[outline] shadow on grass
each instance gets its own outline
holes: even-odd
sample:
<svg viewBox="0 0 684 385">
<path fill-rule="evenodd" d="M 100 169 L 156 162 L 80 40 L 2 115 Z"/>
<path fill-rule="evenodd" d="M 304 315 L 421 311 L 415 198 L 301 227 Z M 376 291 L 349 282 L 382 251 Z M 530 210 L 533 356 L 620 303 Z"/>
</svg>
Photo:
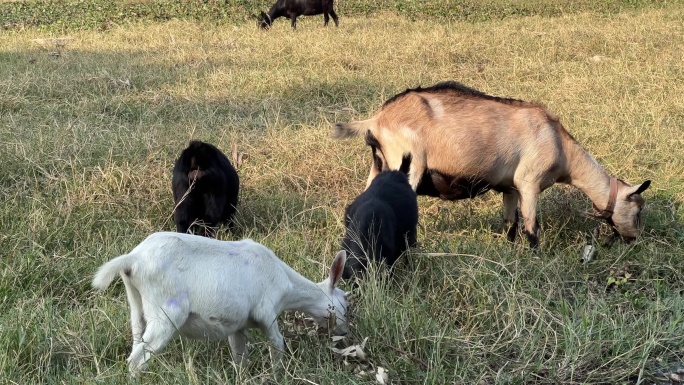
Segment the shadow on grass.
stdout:
<svg viewBox="0 0 684 385">
<path fill-rule="evenodd" d="M 248 187 L 242 190 L 236 220 L 237 228 L 232 237 L 248 237 L 252 234 L 258 234 L 265 236 L 278 231 L 285 231 L 289 229 L 324 228 L 335 225 L 335 220 L 330 214 L 328 209 L 311 198 L 304 198 L 300 195 L 283 192 L 274 193 L 267 191 L 262 191 Z"/>
</svg>

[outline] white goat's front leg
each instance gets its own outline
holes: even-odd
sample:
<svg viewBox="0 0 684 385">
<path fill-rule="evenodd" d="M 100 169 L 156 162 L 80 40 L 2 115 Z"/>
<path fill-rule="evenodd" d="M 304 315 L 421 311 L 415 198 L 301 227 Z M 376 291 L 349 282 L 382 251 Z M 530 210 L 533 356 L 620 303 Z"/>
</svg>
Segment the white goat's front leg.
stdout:
<svg viewBox="0 0 684 385">
<path fill-rule="evenodd" d="M 234 361 L 237 365 L 241 367 L 245 367 L 248 361 L 247 348 L 246 330 L 240 330 L 229 336 L 228 341 L 230 346 Z"/>
<path fill-rule="evenodd" d="M 271 321 L 266 323 L 261 324 L 260 328 L 262 332 L 271 342 L 272 346 L 269 350 L 271 361 L 276 373 L 281 366 L 281 362 L 282 354 L 285 349 L 284 339 L 279 330 L 277 319 L 275 313 L 272 318 L 268 317 Z"/>
<path fill-rule="evenodd" d="M 523 219 L 525 236 L 527 236 L 531 248 L 536 249 L 538 246 L 539 238 L 539 228 L 536 217 L 537 203 L 539 193 L 539 189 L 535 186 L 531 184 L 526 184 L 518 188 L 520 196 L 520 208 Z"/>
<path fill-rule="evenodd" d="M 504 230 L 507 231 L 507 240 L 514 243 L 518 230 L 518 217 L 517 208 L 519 199 L 519 195 L 517 191 L 513 190 L 513 191 L 503 193 L 503 208 Z"/>
</svg>

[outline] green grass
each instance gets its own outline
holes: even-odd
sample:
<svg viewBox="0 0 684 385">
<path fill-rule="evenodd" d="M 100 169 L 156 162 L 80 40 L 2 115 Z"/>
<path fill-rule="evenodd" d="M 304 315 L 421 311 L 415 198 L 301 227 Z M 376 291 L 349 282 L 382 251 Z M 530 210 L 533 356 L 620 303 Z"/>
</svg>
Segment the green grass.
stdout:
<svg viewBox="0 0 684 385">
<path fill-rule="evenodd" d="M 267 33 L 231 18 L 219 23 L 188 20 L 115 24 L 103 30 L 25 26 L 0 33 L 0 378 L 6 383 L 259 383 L 270 374 L 267 345 L 258 332 L 251 333 L 250 367 L 238 376 L 233 368 L 227 343 L 177 339 L 150 363 L 150 372 L 133 381 L 128 378 L 124 360 L 131 350 L 128 310 L 121 283 L 100 294 L 89 288 L 91 276 L 104 261 L 128 251 L 152 231 L 173 230 L 170 178 L 174 160 L 190 138 L 208 140 L 229 153 L 233 142 L 247 156 L 238 171 L 242 180 L 238 234 L 220 233 L 222 240 L 250 237 L 272 248 L 280 257 L 312 280 L 322 279 L 341 242 L 343 209 L 364 187 L 370 159 L 362 140 L 334 141 L 329 137 L 333 122 L 364 118 L 376 111 L 385 99 L 407 88 L 453 79 L 494 95 L 544 102 L 608 171 L 632 183 L 654 180 L 646 194 L 646 232 L 635 244 L 601 248 L 594 262 L 581 265 L 579 253 L 599 223 L 585 215 L 592 205 L 578 190 L 557 185 L 542 195 L 539 210 L 542 229 L 540 251 L 533 255 L 524 243 L 508 244 L 501 236 L 501 195 L 491 194 L 473 200 L 446 202 L 420 197 L 419 247 L 390 283 L 370 278 L 355 295 L 352 333 L 357 342 L 366 338 L 371 363 L 388 369 L 393 384 L 461 384 L 654 383 L 682 365 L 684 354 L 684 286 L 681 267 L 684 242 L 684 159 L 681 132 L 684 122 L 684 65 L 681 59 L 684 7 L 677 3 L 646 6 L 641 2 L 586 2 L 584 11 L 501 18 L 485 15 L 446 22 L 440 17 L 411 21 L 400 12 L 340 12 L 341 28 L 322 28 L 322 16 L 301 18 L 296 33 L 281 19 Z M 351 374 L 329 348 L 327 338 L 284 327 L 289 350 L 284 383 L 373 383 L 374 379 Z M 422 252 L 459 254 L 427 258 Z M 69 37 L 61 43 L 39 39 Z M 339 4 L 342 10 L 358 2 Z M 489 1 L 499 7 L 512 3 Z"/>
</svg>

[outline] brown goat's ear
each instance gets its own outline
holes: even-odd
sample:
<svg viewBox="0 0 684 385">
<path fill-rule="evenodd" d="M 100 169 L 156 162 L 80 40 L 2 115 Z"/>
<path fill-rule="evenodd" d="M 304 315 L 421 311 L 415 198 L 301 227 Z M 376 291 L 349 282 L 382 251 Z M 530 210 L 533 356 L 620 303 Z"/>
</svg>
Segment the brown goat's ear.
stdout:
<svg viewBox="0 0 684 385">
<path fill-rule="evenodd" d="M 373 165 L 377 171 L 379 173 L 383 171 L 384 164 L 382 159 L 377 153 L 377 151 L 375 147 L 371 147 L 372 151 Z"/>
<path fill-rule="evenodd" d="M 637 186 L 632 186 L 633 191 L 628 192 L 628 198 L 631 198 L 633 195 L 640 194 L 650 187 L 651 180 L 647 180 L 641 184 Z"/>
<path fill-rule="evenodd" d="M 333 261 L 330 271 L 329 279 L 331 287 L 330 288 L 331 290 L 335 288 L 341 279 L 343 274 L 346 260 L 346 250 L 341 250 L 336 256 Z"/>
</svg>

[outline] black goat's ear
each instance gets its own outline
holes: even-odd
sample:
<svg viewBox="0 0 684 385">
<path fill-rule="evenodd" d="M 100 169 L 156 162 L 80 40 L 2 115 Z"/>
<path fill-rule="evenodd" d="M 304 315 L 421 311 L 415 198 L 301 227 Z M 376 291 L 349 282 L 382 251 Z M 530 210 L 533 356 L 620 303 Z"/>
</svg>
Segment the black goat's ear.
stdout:
<svg viewBox="0 0 684 385">
<path fill-rule="evenodd" d="M 383 170 L 384 164 L 382 158 L 377 154 L 377 150 L 375 147 L 371 147 L 372 153 L 373 165 L 378 173 L 382 172 Z"/>
<path fill-rule="evenodd" d="M 402 162 L 400 167 L 400 171 L 404 172 L 403 173 L 408 175 L 409 173 L 412 160 L 412 156 L 411 153 L 405 153 L 402 158 Z"/>
</svg>

